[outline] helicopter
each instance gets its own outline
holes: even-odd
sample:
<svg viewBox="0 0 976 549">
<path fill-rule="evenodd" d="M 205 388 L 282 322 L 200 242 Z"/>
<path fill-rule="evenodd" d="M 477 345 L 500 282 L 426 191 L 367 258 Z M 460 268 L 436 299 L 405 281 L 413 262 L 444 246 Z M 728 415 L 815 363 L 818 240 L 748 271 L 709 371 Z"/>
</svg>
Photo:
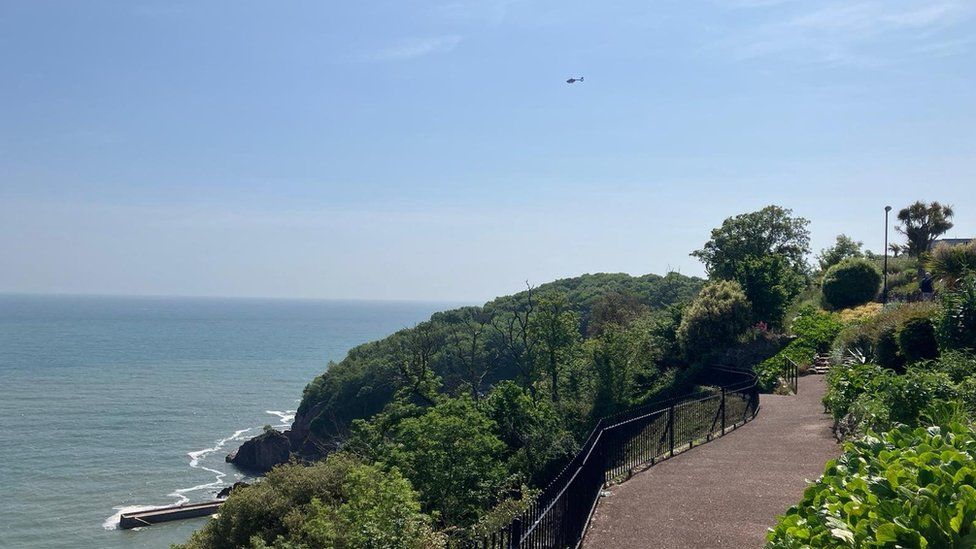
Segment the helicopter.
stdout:
<svg viewBox="0 0 976 549">
<path fill-rule="evenodd" d="M 584 77 L 580 76 L 582 77 L 575 78 L 577 77 L 572 77 L 566 80 L 567 85 L 568 84 L 573 84 L 579 82 L 584 82 Z"/>
</svg>

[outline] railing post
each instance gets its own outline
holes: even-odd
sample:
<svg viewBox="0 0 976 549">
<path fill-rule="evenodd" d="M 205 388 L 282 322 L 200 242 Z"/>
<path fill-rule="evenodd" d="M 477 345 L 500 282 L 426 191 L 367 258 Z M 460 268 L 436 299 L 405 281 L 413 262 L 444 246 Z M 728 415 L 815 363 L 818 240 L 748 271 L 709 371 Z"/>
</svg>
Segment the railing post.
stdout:
<svg viewBox="0 0 976 549">
<path fill-rule="evenodd" d="M 723 436 L 725 434 L 726 424 L 726 390 L 724 386 L 721 389 L 721 432 Z"/>
<path fill-rule="evenodd" d="M 509 547 L 513 549 L 519 549 L 521 545 L 522 531 L 523 530 L 522 525 L 521 517 L 516 517 L 511 524 L 510 531 L 510 543 Z"/>
<path fill-rule="evenodd" d="M 675 407 L 673 404 L 669 407 L 668 430 L 669 440 L 670 456 L 673 457 L 675 450 Z"/>
</svg>

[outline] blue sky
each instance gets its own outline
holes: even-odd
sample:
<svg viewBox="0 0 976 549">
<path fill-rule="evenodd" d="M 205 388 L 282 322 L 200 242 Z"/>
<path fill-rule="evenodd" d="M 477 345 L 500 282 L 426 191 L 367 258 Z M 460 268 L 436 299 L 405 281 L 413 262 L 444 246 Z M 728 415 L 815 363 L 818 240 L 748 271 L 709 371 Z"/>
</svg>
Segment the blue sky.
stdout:
<svg viewBox="0 0 976 549">
<path fill-rule="evenodd" d="M 23 292 L 480 300 L 560 277 L 589 272 L 703 272 L 689 255 L 725 217 L 776 202 L 810 219 L 815 250 L 843 231 L 880 252 L 885 203 L 899 207 L 917 199 L 948 201 L 958 210 L 953 236 L 976 236 L 976 4 L 966 1 L 869 1 L 709 0 L 698 2 L 469 0 L 364 2 L 0 1 L 0 258 L 0 291 Z M 583 75 L 584 84 L 566 85 L 565 78 Z"/>
</svg>

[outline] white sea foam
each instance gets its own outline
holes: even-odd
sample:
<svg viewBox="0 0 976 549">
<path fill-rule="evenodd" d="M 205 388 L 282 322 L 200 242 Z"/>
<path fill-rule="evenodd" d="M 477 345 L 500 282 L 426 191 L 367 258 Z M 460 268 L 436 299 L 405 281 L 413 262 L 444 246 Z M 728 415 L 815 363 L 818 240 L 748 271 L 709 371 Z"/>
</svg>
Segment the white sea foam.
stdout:
<svg viewBox="0 0 976 549">
<path fill-rule="evenodd" d="M 191 459 L 189 466 L 193 468 L 198 468 L 199 460 L 206 456 L 219 451 L 229 442 L 243 439 L 243 435 L 255 429 L 253 427 L 236 431 L 235 433 L 216 442 L 215 446 L 196 451 L 192 451 L 187 454 Z"/>
<path fill-rule="evenodd" d="M 163 506 L 132 505 L 134 506 L 122 506 L 112 508 L 117 512 L 106 519 L 103 523 L 103 528 L 107 530 L 113 530 L 118 529 L 121 516 L 121 514 L 134 512 L 145 511 L 161 508 Z"/>
<path fill-rule="evenodd" d="M 225 472 L 212 468 L 200 464 L 201 460 L 223 449 L 229 442 L 240 441 L 246 438 L 246 434 L 256 429 L 254 426 L 250 428 L 241 429 L 228 436 L 217 441 L 214 446 L 199 450 L 188 452 L 187 454 L 190 459 L 189 465 L 191 468 L 198 469 L 212 473 L 215 477 L 214 481 L 189 487 L 177 489 L 167 495 L 176 499 L 175 505 L 182 505 L 190 501 L 186 494 L 197 491 L 218 488 L 224 484 L 223 479 L 228 475 Z"/>
<path fill-rule="evenodd" d="M 224 479 L 228 473 L 200 464 L 203 459 L 222 450 L 230 442 L 242 441 L 248 438 L 248 434 L 260 428 L 258 426 L 238 430 L 229 436 L 216 441 L 214 446 L 198 450 L 188 452 L 186 456 L 190 457 L 189 466 L 194 469 L 198 469 L 212 473 L 215 477 L 214 481 L 184 488 L 179 488 L 166 495 L 177 500 L 172 504 L 179 505 L 189 503 L 190 499 L 186 494 L 202 490 L 210 490 L 218 488 L 225 484 Z M 132 512 L 155 509 L 162 506 L 127 506 L 114 508 L 117 512 L 105 520 L 103 527 L 107 529 L 117 529 L 121 513 Z M 273 426 L 280 429 L 289 428 L 294 420 L 297 410 L 267 410 L 266 413 L 277 417 L 280 423 Z M 234 477 L 237 481 L 245 477 L 239 473 L 235 473 Z"/>
<path fill-rule="evenodd" d="M 271 410 L 267 410 L 266 413 L 278 417 L 281 423 L 274 427 L 281 427 L 286 428 L 290 427 L 294 420 L 297 410 L 289 410 L 283 411 Z"/>
</svg>

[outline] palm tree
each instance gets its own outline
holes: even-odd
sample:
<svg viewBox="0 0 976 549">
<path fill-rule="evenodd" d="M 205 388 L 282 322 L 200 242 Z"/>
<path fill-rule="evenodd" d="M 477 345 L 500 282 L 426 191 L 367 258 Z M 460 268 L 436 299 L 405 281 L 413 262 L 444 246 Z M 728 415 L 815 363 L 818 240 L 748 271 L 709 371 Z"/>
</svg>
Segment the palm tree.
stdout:
<svg viewBox="0 0 976 549">
<path fill-rule="evenodd" d="M 895 229 L 906 236 L 907 242 L 902 251 L 918 259 L 918 273 L 920 280 L 924 275 L 924 262 L 934 240 L 952 228 L 953 224 L 950 220 L 954 214 L 952 207 L 935 202 L 927 203 L 918 201 L 900 210 L 897 216 L 902 225 Z"/>
</svg>

